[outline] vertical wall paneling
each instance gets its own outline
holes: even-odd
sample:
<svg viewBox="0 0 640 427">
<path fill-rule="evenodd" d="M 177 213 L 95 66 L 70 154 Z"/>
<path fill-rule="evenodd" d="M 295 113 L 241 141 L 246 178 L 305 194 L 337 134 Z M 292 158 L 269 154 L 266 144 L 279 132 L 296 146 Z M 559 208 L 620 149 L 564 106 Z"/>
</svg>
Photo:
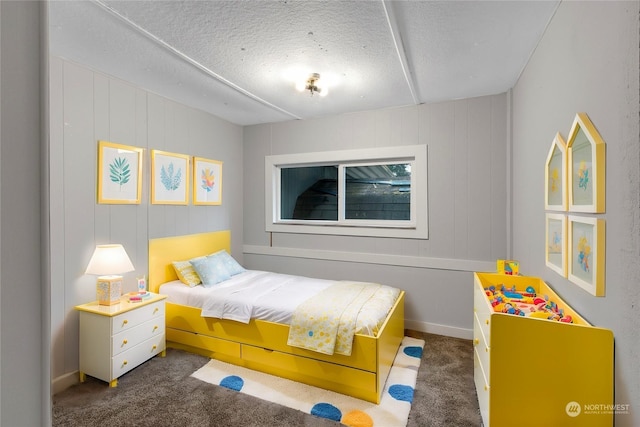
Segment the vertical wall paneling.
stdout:
<svg viewBox="0 0 640 427">
<path fill-rule="evenodd" d="M 94 150 L 91 157 L 86 159 L 87 162 L 94 162 L 96 166 L 93 167 L 94 175 L 93 180 L 95 191 L 97 191 L 97 157 L 98 153 L 97 148 L 98 140 L 104 140 L 115 143 L 126 144 L 126 142 L 117 139 L 113 139 L 110 130 L 111 109 L 110 106 L 110 81 L 106 76 L 94 73 L 92 73 L 93 81 L 93 138 L 86 141 L 86 144 L 91 145 L 93 144 Z M 94 209 L 94 233 L 97 244 L 108 243 L 110 239 L 111 221 L 110 217 L 111 211 L 111 205 L 101 205 L 95 204 Z M 72 67 L 72 64 L 67 64 L 67 67 Z"/>
<path fill-rule="evenodd" d="M 429 181 L 430 185 L 428 190 L 430 205 L 434 205 L 429 216 L 432 223 L 440 225 L 430 230 L 429 234 L 431 242 L 437 242 L 439 256 L 450 258 L 454 257 L 454 221 L 454 195 L 452 191 L 452 186 L 455 181 L 456 161 L 441 161 L 445 159 L 455 159 L 453 142 L 455 128 L 453 112 L 454 103 L 445 103 L 436 105 L 427 106 L 422 110 L 429 114 L 431 125 L 427 131 L 429 135 L 429 153 L 430 157 L 429 168 Z"/>
<path fill-rule="evenodd" d="M 451 166 L 454 171 L 452 194 L 454 202 L 454 222 L 453 239 L 455 247 L 454 250 L 454 257 L 464 259 L 470 256 L 468 243 L 470 222 L 469 195 L 470 190 L 468 185 L 469 179 L 469 149 L 468 151 L 469 141 L 468 104 L 459 102 L 454 104 L 454 124 L 455 122 L 453 141 L 454 148 Z"/>
<path fill-rule="evenodd" d="M 495 116 L 496 112 L 507 112 L 507 96 L 493 96 L 491 99 L 490 133 L 491 137 L 490 143 L 491 159 L 492 163 L 491 172 L 491 193 L 490 200 L 502 199 L 503 198 L 508 199 L 507 188 L 507 171 L 508 167 L 507 152 L 504 141 L 508 140 L 507 135 L 507 121 L 502 119 L 496 120 Z M 491 256 L 492 259 L 498 259 L 502 257 L 508 257 L 507 242 L 505 238 L 509 224 L 507 217 L 507 207 L 503 205 L 491 203 L 491 236 L 492 240 L 499 236 L 497 242 L 493 242 L 490 246 L 492 251 Z"/>
<path fill-rule="evenodd" d="M 64 227 L 65 235 L 64 244 L 65 284 L 65 303 L 67 314 L 64 319 L 64 339 L 68 342 L 76 342 L 79 331 L 76 313 L 70 312 L 68 308 L 74 306 L 78 300 L 88 301 L 95 297 L 95 288 L 91 285 L 96 281 L 83 274 L 95 244 L 96 233 L 104 234 L 104 229 L 95 227 L 93 211 L 96 201 L 95 188 L 97 144 L 93 143 L 94 138 L 93 125 L 94 121 L 93 106 L 94 82 L 93 73 L 67 62 L 64 66 L 63 96 L 64 126 L 63 144 L 64 160 L 64 178 L 62 183 L 52 183 L 52 188 L 59 185 L 64 199 Z M 77 346 L 64 345 L 64 359 L 68 365 L 77 367 L 79 360 Z M 60 225 L 52 224 L 52 228 Z M 51 337 L 56 340 L 56 336 Z"/>
<path fill-rule="evenodd" d="M 491 224 L 491 167 L 504 168 L 504 164 L 496 163 L 492 161 L 490 125 L 490 97 L 483 97 L 469 100 L 468 159 L 468 176 L 469 200 L 468 204 L 469 226 L 468 235 L 469 257 L 473 259 L 481 259 L 485 257 L 489 257 L 492 252 L 490 247 L 492 243 Z"/>
<path fill-rule="evenodd" d="M 403 287 L 409 294 L 406 310 L 407 324 L 414 328 L 470 337 L 472 325 L 471 271 L 495 269 L 495 254 L 506 257 L 506 226 L 495 230 L 493 211 L 506 212 L 506 195 L 503 189 L 504 183 L 493 180 L 493 176 L 505 176 L 504 154 L 507 144 L 505 133 L 493 130 L 506 128 L 505 94 L 442 103 L 355 113 L 335 117 L 249 126 L 244 128 L 244 227 L 245 259 L 247 267 L 336 279 L 374 280 Z M 265 233 L 264 190 L 264 157 L 268 155 L 323 151 L 339 148 L 359 149 L 414 144 L 428 144 L 429 240 L 275 233 L 271 236 Z"/>
<path fill-rule="evenodd" d="M 52 285 L 52 374 L 55 385 L 68 382 L 78 367 L 78 316 L 73 306 L 95 300 L 95 277 L 83 274 L 96 243 L 122 243 L 130 256 L 136 270 L 125 275 L 123 292 L 135 290 L 135 276 L 148 274 L 147 241 L 152 238 L 226 229 L 231 229 L 234 239 L 242 239 L 241 223 L 231 223 L 230 218 L 242 217 L 242 195 L 240 191 L 224 191 L 223 206 L 175 206 L 150 204 L 150 149 L 156 149 L 222 160 L 225 166 L 224 174 L 230 176 L 229 181 L 242 185 L 242 131 L 240 127 L 210 115 L 148 92 L 130 84 L 58 58 L 52 58 L 50 71 L 52 88 L 50 97 L 52 130 L 51 137 L 51 175 L 52 215 L 51 219 Z M 97 204 L 97 171 L 98 139 L 144 148 L 142 198 L 139 205 Z M 241 260 L 240 243 L 236 243 L 234 255 Z"/>
</svg>

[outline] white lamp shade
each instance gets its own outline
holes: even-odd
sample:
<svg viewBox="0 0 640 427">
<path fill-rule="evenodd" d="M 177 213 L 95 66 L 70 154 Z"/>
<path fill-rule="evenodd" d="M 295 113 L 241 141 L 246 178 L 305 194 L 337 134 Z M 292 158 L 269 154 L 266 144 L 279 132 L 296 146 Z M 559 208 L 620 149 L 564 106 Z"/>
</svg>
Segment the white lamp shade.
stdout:
<svg viewBox="0 0 640 427">
<path fill-rule="evenodd" d="M 133 271 L 134 267 L 129 258 L 125 250 L 121 244 L 110 244 L 106 245 L 97 245 L 84 274 L 100 275 L 115 275 L 127 272 Z"/>
</svg>

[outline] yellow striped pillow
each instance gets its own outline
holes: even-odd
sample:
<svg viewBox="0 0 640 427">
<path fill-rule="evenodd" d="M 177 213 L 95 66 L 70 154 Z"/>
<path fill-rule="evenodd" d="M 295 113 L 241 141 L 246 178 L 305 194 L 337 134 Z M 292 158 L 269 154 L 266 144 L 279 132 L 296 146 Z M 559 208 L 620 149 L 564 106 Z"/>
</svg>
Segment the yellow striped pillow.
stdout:
<svg viewBox="0 0 640 427">
<path fill-rule="evenodd" d="M 200 277 L 194 269 L 190 261 L 173 261 L 172 264 L 175 270 L 178 277 L 182 282 L 190 287 L 193 287 L 201 283 L 202 283 Z M 199 257 L 192 260 L 197 260 L 206 257 Z"/>
</svg>

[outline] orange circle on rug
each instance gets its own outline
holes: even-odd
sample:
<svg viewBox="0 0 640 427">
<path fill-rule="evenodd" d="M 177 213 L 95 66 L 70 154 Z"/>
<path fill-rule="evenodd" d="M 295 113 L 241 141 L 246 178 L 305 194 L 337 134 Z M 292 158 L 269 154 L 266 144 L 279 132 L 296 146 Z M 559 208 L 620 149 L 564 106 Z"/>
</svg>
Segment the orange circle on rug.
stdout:
<svg viewBox="0 0 640 427">
<path fill-rule="evenodd" d="M 372 418 L 366 413 L 358 410 L 354 410 L 345 414 L 343 418 L 339 421 L 343 424 L 350 427 L 373 427 L 374 423 Z"/>
</svg>

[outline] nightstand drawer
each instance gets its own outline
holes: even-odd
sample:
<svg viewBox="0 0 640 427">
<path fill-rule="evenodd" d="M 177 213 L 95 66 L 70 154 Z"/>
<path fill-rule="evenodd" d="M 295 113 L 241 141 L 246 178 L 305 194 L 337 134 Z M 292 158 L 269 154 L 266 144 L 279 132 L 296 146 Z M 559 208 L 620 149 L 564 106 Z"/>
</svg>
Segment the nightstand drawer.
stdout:
<svg viewBox="0 0 640 427">
<path fill-rule="evenodd" d="M 117 378 L 159 353 L 165 350 L 165 335 L 163 332 L 162 334 L 147 340 L 128 350 L 117 355 L 112 358 L 112 373 L 113 379 Z"/>
<path fill-rule="evenodd" d="M 139 325 L 126 330 L 117 334 L 112 337 L 112 347 L 111 354 L 114 356 L 122 352 L 132 348 L 148 339 L 161 334 L 164 334 L 165 330 L 165 326 L 164 317 L 157 317 Z"/>
<path fill-rule="evenodd" d="M 153 318 L 164 318 L 165 310 L 165 306 L 164 301 L 159 301 L 154 303 L 142 306 L 134 310 L 127 311 L 112 318 L 112 334 L 114 335 L 138 325 Z"/>
</svg>

